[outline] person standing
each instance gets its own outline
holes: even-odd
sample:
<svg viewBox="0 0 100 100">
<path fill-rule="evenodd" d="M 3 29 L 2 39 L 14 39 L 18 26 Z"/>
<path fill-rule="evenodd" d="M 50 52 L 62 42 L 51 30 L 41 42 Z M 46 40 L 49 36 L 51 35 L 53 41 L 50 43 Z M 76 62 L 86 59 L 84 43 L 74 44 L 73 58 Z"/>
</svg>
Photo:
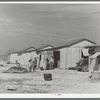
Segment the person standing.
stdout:
<svg viewBox="0 0 100 100">
<path fill-rule="evenodd" d="M 36 71 L 37 63 L 37 58 L 35 56 L 34 64 L 33 71 Z"/>
<path fill-rule="evenodd" d="M 29 68 L 29 72 L 31 72 L 33 70 L 34 72 L 34 63 L 31 58 L 28 62 L 29 62 L 29 66 L 28 64 Z"/>
<path fill-rule="evenodd" d="M 52 70 L 54 67 L 54 62 L 53 55 L 50 60 L 50 69 Z"/>
<path fill-rule="evenodd" d="M 49 59 L 47 57 L 46 62 L 46 70 L 49 70 L 50 68 Z"/>
</svg>

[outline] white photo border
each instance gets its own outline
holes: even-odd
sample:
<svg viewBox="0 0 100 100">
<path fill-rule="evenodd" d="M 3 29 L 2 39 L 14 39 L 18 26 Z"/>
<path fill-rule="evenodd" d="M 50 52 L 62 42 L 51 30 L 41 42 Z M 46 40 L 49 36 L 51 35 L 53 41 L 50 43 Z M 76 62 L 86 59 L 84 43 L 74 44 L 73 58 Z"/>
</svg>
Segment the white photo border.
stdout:
<svg viewBox="0 0 100 100">
<path fill-rule="evenodd" d="M 0 96 L 0 98 L 7 98 L 5 99 L 12 98 L 18 98 L 16 99 L 20 98 L 24 99 L 25 98 L 29 98 L 27 99 L 34 98 L 74 98 L 72 99 L 77 98 L 93 98 L 91 99 L 96 98 L 100 98 L 100 94 L 85 94 L 87 93 L 83 94 L 77 94 L 79 93 L 75 94 L 77 93 L 69 94 L 70 93 L 66 94 L 58 93 L 42 94 L 31 94 L 33 93 L 29 94 L 24 93 L 26 94 L 22 93 L 24 94 L 21 93 L 21 94 L 12 93 L 14 94 L 7 93 L 9 94 L 1 93 Z M 100 1 L 0 1 L 0 4 L 100 4 Z"/>
</svg>

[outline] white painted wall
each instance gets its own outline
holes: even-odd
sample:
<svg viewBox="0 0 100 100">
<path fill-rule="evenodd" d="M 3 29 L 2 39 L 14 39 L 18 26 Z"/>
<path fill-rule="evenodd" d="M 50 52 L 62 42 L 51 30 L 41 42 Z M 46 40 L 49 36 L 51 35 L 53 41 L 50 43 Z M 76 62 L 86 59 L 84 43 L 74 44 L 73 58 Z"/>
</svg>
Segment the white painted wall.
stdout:
<svg viewBox="0 0 100 100">
<path fill-rule="evenodd" d="M 32 51 L 34 52 L 24 53 L 20 55 L 16 54 L 18 53 L 14 54 L 11 54 L 10 57 L 10 62 L 12 63 L 16 63 L 16 59 L 21 65 L 26 65 L 27 66 L 28 65 L 28 61 L 31 59 L 34 60 L 34 57 L 38 56 L 37 55 L 35 51 Z"/>
<path fill-rule="evenodd" d="M 10 63 L 16 63 L 16 61 L 18 58 L 18 54 L 16 53 L 12 54 L 10 56 Z"/>
</svg>

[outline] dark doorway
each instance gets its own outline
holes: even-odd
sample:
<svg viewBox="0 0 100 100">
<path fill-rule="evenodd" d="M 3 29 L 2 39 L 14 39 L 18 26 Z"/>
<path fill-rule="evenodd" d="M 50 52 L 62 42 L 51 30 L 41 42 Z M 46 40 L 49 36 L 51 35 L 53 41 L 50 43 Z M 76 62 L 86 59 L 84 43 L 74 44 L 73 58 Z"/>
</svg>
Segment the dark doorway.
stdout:
<svg viewBox="0 0 100 100">
<path fill-rule="evenodd" d="M 60 60 L 60 51 L 54 51 L 54 68 L 57 68 L 58 67 L 58 63 Z"/>
</svg>

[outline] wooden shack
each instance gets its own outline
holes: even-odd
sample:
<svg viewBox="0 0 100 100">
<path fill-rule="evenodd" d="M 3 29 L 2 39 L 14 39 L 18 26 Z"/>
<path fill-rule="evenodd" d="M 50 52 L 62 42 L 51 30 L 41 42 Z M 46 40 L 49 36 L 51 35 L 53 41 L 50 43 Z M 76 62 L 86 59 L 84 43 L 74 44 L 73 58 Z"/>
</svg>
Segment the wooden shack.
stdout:
<svg viewBox="0 0 100 100">
<path fill-rule="evenodd" d="M 67 69 L 73 67 L 74 68 L 75 67 L 77 62 L 81 59 L 87 57 L 87 59 L 89 55 L 88 50 L 89 49 L 84 47 L 86 46 L 95 45 L 96 43 L 87 39 L 76 39 L 78 40 L 74 40 L 70 41 L 64 45 L 63 46 L 55 47 L 47 50 L 49 51 L 53 51 L 54 61 L 54 67 L 57 68 L 58 67 L 63 69 Z"/>
</svg>

